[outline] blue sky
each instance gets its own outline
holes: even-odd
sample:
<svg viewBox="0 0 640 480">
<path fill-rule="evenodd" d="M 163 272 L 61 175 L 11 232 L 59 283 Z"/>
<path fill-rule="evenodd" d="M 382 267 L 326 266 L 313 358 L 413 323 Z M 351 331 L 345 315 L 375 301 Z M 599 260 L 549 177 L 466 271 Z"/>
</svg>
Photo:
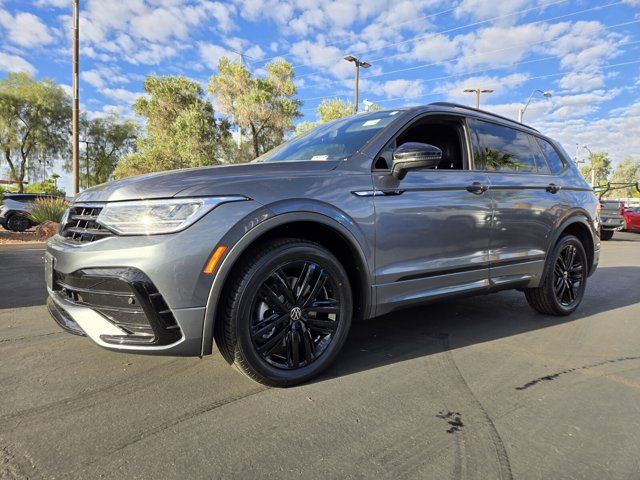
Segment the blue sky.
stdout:
<svg viewBox="0 0 640 480">
<path fill-rule="evenodd" d="M 559 139 L 573 156 L 577 144 L 611 152 L 614 161 L 640 152 L 640 0 L 450 0 L 241 0 L 219 1 L 191 0 L 81 0 L 81 108 L 94 116 L 112 110 L 131 117 L 130 105 L 140 92 L 146 74 L 186 75 L 205 84 L 222 56 L 239 57 L 232 50 L 245 52 L 252 72 L 260 74 L 268 61 L 281 56 L 294 65 L 305 120 L 315 120 L 315 106 L 324 98 L 353 98 L 353 66 L 341 59 L 349 52 L 374 65 L 361 73 L 361 97 L 389 107 L 446 100 L 472 105 L 475 99 L 463 89 L 479 87 L 496 90 L 482 99 L 482 107 L 513 118 L 534 88 L 553 91 L 552 99 L 535 96 L 524 119 L 545 133 Z M 38 78 L 51 78 L 67 86 L 71 83 L 70 43 L 71 0 L 0 0 L 0 77 L 9 71 L 26 71 Z"/>
</svg>

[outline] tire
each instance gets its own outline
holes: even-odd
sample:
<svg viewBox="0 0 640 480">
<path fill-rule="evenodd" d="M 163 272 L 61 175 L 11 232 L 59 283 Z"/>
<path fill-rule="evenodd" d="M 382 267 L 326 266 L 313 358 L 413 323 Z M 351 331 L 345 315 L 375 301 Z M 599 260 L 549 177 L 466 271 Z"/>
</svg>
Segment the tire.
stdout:
<svg viewBox="0 0 640 480">
<path fill-rule="evenodd" d="M 7 229 L 16 232 L 23 232 L 31 227 L 31 221 L 27 218 L 21 215 L 13 214 L 8 218 L 6 223 Z"/>
<path fill-rule="evenodd" d="M 588 262 L 586 253 L 582 244 L 578 238 L 572 235 L 566 235 L 559 240 L 552 252 L 540 286 L 536 288 L 525 289 L 525 294 L 527 301 L 531 307 L 542 314 L 560 316 L 570 315 L 579 305 L 584 295 L 588 274 Z"/>
<path fill-rule="evenodd" d="M 263 245 L 238 266 L 232 275 L 229 289 L 224 293 L 221 331 L 216 340 L 223 356 L 239 370 L 253 380 L 269 386 L 286 387 L 304 382 L 320 374 L 334 361 L 346 339 L 352 319 L 352 294 L 347 273 L 336 257 L 327 249 L 315 243 L 300 239 L 279 239 Z"/>
<path fill-rule="evenodd" d="M 601 230 L 600 233 L 600 238 L 602 241 L 606 241 L 611 240 L 614 234 L 614 231 L 612 230 Z"/>
</svg>

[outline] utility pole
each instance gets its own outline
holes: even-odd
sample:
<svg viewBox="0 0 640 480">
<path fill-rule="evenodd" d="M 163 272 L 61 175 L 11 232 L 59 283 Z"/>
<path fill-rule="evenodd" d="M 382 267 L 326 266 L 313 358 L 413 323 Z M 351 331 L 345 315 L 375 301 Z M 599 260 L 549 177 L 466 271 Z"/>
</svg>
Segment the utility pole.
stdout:
<svg viewBox="0 0 640 480">
<path fill-rule="evenodd" d="M 476 109 L 480 109 L 480 99 L 481 93 L 492 93 L 495 91 L 491 89 L 483 89 L 477 88 L 475 89 L 465 89 L 464 92 L 467 93 L 475 93 L 476 95 Z"/>
<path fill-rule="evenodd" d="M 359 95 L 359 71 L 360 67 L 365 68 L 371 67 L 370 63 L 363 61 L 361 61 L 352 55 L 344 56 L 344 60 L 349 62 L 353 62 L 355 66 L 355 74 L 354 97 L 354 113 L 358 113 Z"/>
<path fill-rule="evenodd" d="M 73 68 L 73 83 L 72 87 L 73 91 L 72 122 L 72 148 L 73 156 L 72 160 L 73 166 L 73 194 L 76 195 L 79 193 L 79 0 L 73 0 Z"/>
</svg>

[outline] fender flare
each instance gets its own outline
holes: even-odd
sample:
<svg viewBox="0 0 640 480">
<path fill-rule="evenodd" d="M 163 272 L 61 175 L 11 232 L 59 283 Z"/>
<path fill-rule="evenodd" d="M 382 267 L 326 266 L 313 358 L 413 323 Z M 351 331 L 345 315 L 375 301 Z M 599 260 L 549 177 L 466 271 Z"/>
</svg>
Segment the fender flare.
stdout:
<svg viewBox="0 0 640 480">
<path fill-rule="evenodd" d="M 579 210 L 577 211 L 573 211 L 567 216 L 562 219 L 554 230 L 553 234 L 550 238 L 545 257 L 545 265 L 542 278 L 546 275 L 549 265 L 547 260 L 558 241 L 562 233 L 568 227 L 573 224 L 579 223 L 585 226 L 587 229 L 594 247 L 594 252 L 590 252 L 593 259 L 597 242 L 594 237 L 592 224 L 590 225 L 588 212 Z M 589 274 L 591 274 L 592 266 L 591 264 Z"/>
<path fill-rule="evenodd" d="M 371 310 L 373 291 L 371 280 L 370 266 L 364 249 L 356 234 L 342 222 L 336 220 L 330 216 L 316 211 L 294 211 L 276 214 L 269 208 L 263 207 L 258 214 L 254 213 L 246 218 L 248 226 L 243 226 L 244 220 L 237 225 L 242 226 L 245 233 L 231 247 L 214 275 L 206 306 L 202 334 L 201 356 L 211 354 L 213 350 L 214 328 L 220 298 L 225 282 L 239 258 L 258 238 L 272 230 L 285 224 L 302 221 L 320 223 L 339 232 L 357 253 L 360 265 L 364 267 L 361 274 L 365 280 L 362 291 L 364 296 L 365 318 L 369 316 Z M 262 218 L 261 222 L 256 225 L 256 218 Z M 248 228 L 250 224 L 252 228 Z"/>
</svg>

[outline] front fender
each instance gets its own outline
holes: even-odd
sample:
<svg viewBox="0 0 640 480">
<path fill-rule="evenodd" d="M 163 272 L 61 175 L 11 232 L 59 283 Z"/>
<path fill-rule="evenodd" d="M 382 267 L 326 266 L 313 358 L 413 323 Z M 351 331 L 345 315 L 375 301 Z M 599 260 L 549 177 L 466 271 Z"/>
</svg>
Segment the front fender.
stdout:
<svg viewBox="0 0 640 480">
<path fill-rule="evenodd" d="M 343 212 L 324 203 L 305 200 L 295 202 L 289 201 L 278 202 L 259 209 L 239 222 L 223 238 L 219 244 L 231 246 L 215 274 L 206 306 L 203 328 L 201 355 L 211 354 L 214 340 L 214 326 L 220 298 L 224 285 L 239 258 L 256 240 L 275 228 L 291 223 L 303 221 L 308 222 L 317 222 L 333 229 L 340 233 L 351 245 L 358 256 L 357 260 L 366 270 L 367 281 L 364 289 L 365 305 L 371 306 L 371 262 L 366 260 L 372 258 L 371 247 L 365 235 L 355 222 Z"/>
</svg>

